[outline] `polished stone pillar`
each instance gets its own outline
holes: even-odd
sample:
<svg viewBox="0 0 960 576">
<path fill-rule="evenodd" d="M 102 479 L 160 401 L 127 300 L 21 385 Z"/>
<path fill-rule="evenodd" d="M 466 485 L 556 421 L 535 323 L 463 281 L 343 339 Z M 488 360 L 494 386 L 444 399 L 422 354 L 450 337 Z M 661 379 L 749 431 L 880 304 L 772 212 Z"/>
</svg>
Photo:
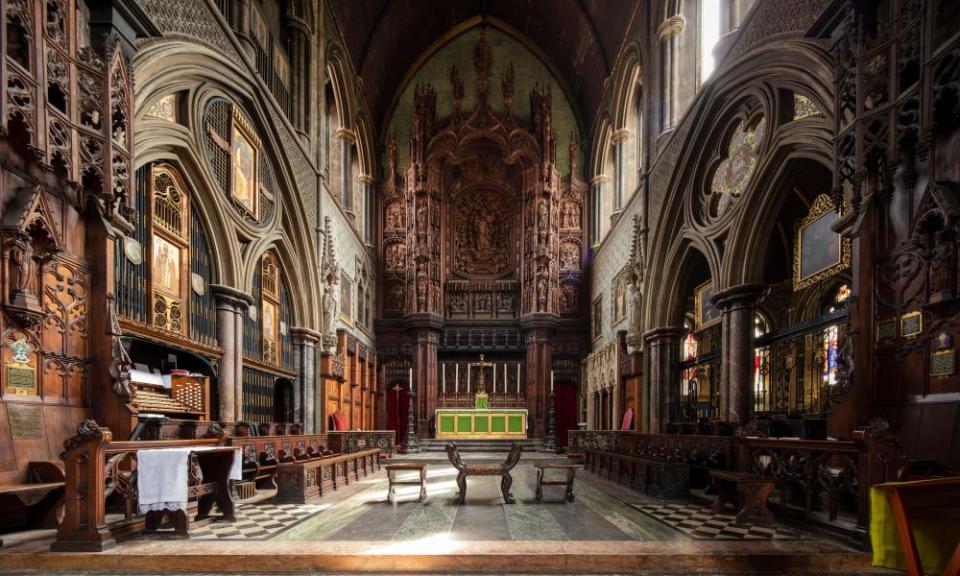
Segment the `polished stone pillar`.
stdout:
<svg viewBox="0 0 960 576">
<path fill-rule="evenodd" d="M 714 295 L 712 301 L 722 314 L 721 334 L 722 346 L 721 377 L 720 387 L 721 393 L 721 415 L 724 420 L 736 424 L 746 423 L 753 418 L 754 339 L 756 304 L 766 293 L 766 286 L 754 284 L 744 284 L 725 289 Z"/>
<path fill-rule="evenodd" d="M 321 333 L 302 327 L 295 327 L 290 329 L 294 345 L 294 357 L 296 369 L 298 373 L 298 381 L 294 389 L 294 401 L 296 409 L 296 420 L 303 423 L 305 433 L 313 433 L 318 430 L 316 420 L 316 391 L 318 386 L 316 368 L 316 345 L 321 339 Z"/>
<path fill-rule="evenodd" d="M 373 214 L 372 207 L 374 203 L 374 178 L 366 174 L 360 174 L 357 178 L 362 188 L 362 195 L 364 202 L 362 213 L 359 214 L 359 226 L 361 237 L 365 243 L 372 243 Z"/>
<path fill-rule="evenodd" d="M 681 343 L 687 332 L 686 328 L 670 326 L 653 329 L 643 335 L 650 362 L 645 398 L 649 406 L 648 433 L 659 433 L 665 431 L 666 424 L 678 416 L 680 397 L 680 375 L 679 368 Z"/>
<path fill-rule="evenodd" d="M 657 32 L 661 45 L 661 103 L 660 110 L 662 131 L 671 130 L 678 119 L 679 113 L 678 95 L 680 36 L 685 23 L 683 15 L 677 14 L 664 21 Z"/>
<path fill-rule="evenodd" d="M 602 187 L 606 180 L 606 176 L 598 175 L 591 180 L 591 200 L 592 210 L 591 219 L 592 223 L 590 232 L 592 240 L 591 244 L 597 244 L 602 240 L 601 233 L 602 211 Z"/>
<path fill-rule="evenodd" d="M 243 314 L 252 302 L 252 297 L 241 291 L 225 285 L 210 285 L 210 289 L 216 303 L 218 336 L 219 344 L 223 350 L 218 373 L 219 419 L 225 421 L 240 421 L 242 417 L 242 363 L 243 351 L 242 344 Z"/>
</svg>

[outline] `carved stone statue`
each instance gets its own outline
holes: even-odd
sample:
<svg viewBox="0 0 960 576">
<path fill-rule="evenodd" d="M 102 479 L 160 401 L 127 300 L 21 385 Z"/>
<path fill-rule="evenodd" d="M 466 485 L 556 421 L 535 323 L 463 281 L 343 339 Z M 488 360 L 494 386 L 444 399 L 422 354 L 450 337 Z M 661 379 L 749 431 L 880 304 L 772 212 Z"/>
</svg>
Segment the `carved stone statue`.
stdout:
<svg viewBox="0 0 960 576">
<path fill-rule="evenodd" d="M 956 275 L 957 253 L 955 244 L 946 232 L 941 231 L 936 234 L 936 242 L 932 250 L 929 269 L 929 291 L 934 301 L 953 297 L 956 290 Z"/>
<path fill-rule="evenodd" d="M 33 245 L 29 237 L 24 238 L 17 238 L 11 245 L 9 252 L 10 264 L 11 288 L 14 293 L 19 292 L 34 295 L 33 280 L 35 266 Z"/>
<path fill-rule="evenodd" d="M 324 288 L 322 296 L 323 320 L 323 332 L 326 334 L 331 334 L 335 332 L 335 322 L 337 315 L 337 309 L 338 303 L 335 295 L 336 291 L 334 284 L 328 282 Z"/>
</svg>

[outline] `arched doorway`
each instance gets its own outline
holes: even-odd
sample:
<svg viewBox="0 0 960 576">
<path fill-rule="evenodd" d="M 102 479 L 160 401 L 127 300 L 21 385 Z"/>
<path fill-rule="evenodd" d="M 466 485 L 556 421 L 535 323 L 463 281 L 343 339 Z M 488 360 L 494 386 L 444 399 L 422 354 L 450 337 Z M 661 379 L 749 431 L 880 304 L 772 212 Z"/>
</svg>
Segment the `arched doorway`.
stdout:
<svg viewBox="0 0 960 576">
<path fill-rule="evenodd" d="M 408 419 L 409 399 L 408 388 L 403 385 L 399 382 L 394 382 L 386 389 L 387 421 L 387 428 L 396 431 L 396 440 L 399 445 L 407 433 Z"/>
<path fill-rule="evenodd" d="M 280 423 L 287 423 L 296 421 L 295 412 L 293 382 L 285 378 L 280 378 L 275 381 L 274 390 L 274 421 Z"/>
<path fill-rule="evenodd" d="M 565 381 L 561 381 L 556 384 L 554 399 L 555 423 L 558 443 L 562 446 L 567 446 L 568 430 L 577 430 L 578 418 L 578 395 L 576 385 L 570 382 Z"/>
</svg>

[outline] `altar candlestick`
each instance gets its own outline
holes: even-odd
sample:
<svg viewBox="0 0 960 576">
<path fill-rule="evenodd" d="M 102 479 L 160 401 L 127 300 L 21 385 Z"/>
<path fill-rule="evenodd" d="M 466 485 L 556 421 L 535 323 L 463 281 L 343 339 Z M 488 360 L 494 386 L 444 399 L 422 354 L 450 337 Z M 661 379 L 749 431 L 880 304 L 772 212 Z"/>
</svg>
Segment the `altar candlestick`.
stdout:
<svg viewBox="0 0 960 576">
<path fill-rule="evenodd" d="M 445 374 L 446 363 L 442 364 L 442 393 L 445 398 L 446 395 L 446 372 Z"/>
</svg>

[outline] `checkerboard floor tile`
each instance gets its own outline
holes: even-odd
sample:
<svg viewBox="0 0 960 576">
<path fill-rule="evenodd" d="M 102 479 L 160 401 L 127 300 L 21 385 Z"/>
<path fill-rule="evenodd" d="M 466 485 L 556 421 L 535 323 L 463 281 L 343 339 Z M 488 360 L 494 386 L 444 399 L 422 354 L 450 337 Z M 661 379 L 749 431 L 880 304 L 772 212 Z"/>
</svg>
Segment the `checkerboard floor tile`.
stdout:
<svg viewBox="0 0 960 576">
<path fill-rule="evenodd" d="M 696 539 L 731 540 L 772 540 L 801 539 L 807 536 L 802 532 L 779 525 L 764 526 L 747 524 L 741 525 L 735 524 L 735 515 L 723 514 L 714 514 L 709 508 L 690 503 L 672 504 L 650 503 L 652 504 L 630 504 L 634 507 L 654 518 Z"/>
<path fill-rule="evenodd" d="M 324 508 L 323 505 L 274 504 L 268 502 L 238 506 L 236 512 L 236 522 L 214 521 L 190 531 L 190 538 L 200 540 L 239 539 L 266 539 L 278 533 L 290 528 Z"/>
</svg>

